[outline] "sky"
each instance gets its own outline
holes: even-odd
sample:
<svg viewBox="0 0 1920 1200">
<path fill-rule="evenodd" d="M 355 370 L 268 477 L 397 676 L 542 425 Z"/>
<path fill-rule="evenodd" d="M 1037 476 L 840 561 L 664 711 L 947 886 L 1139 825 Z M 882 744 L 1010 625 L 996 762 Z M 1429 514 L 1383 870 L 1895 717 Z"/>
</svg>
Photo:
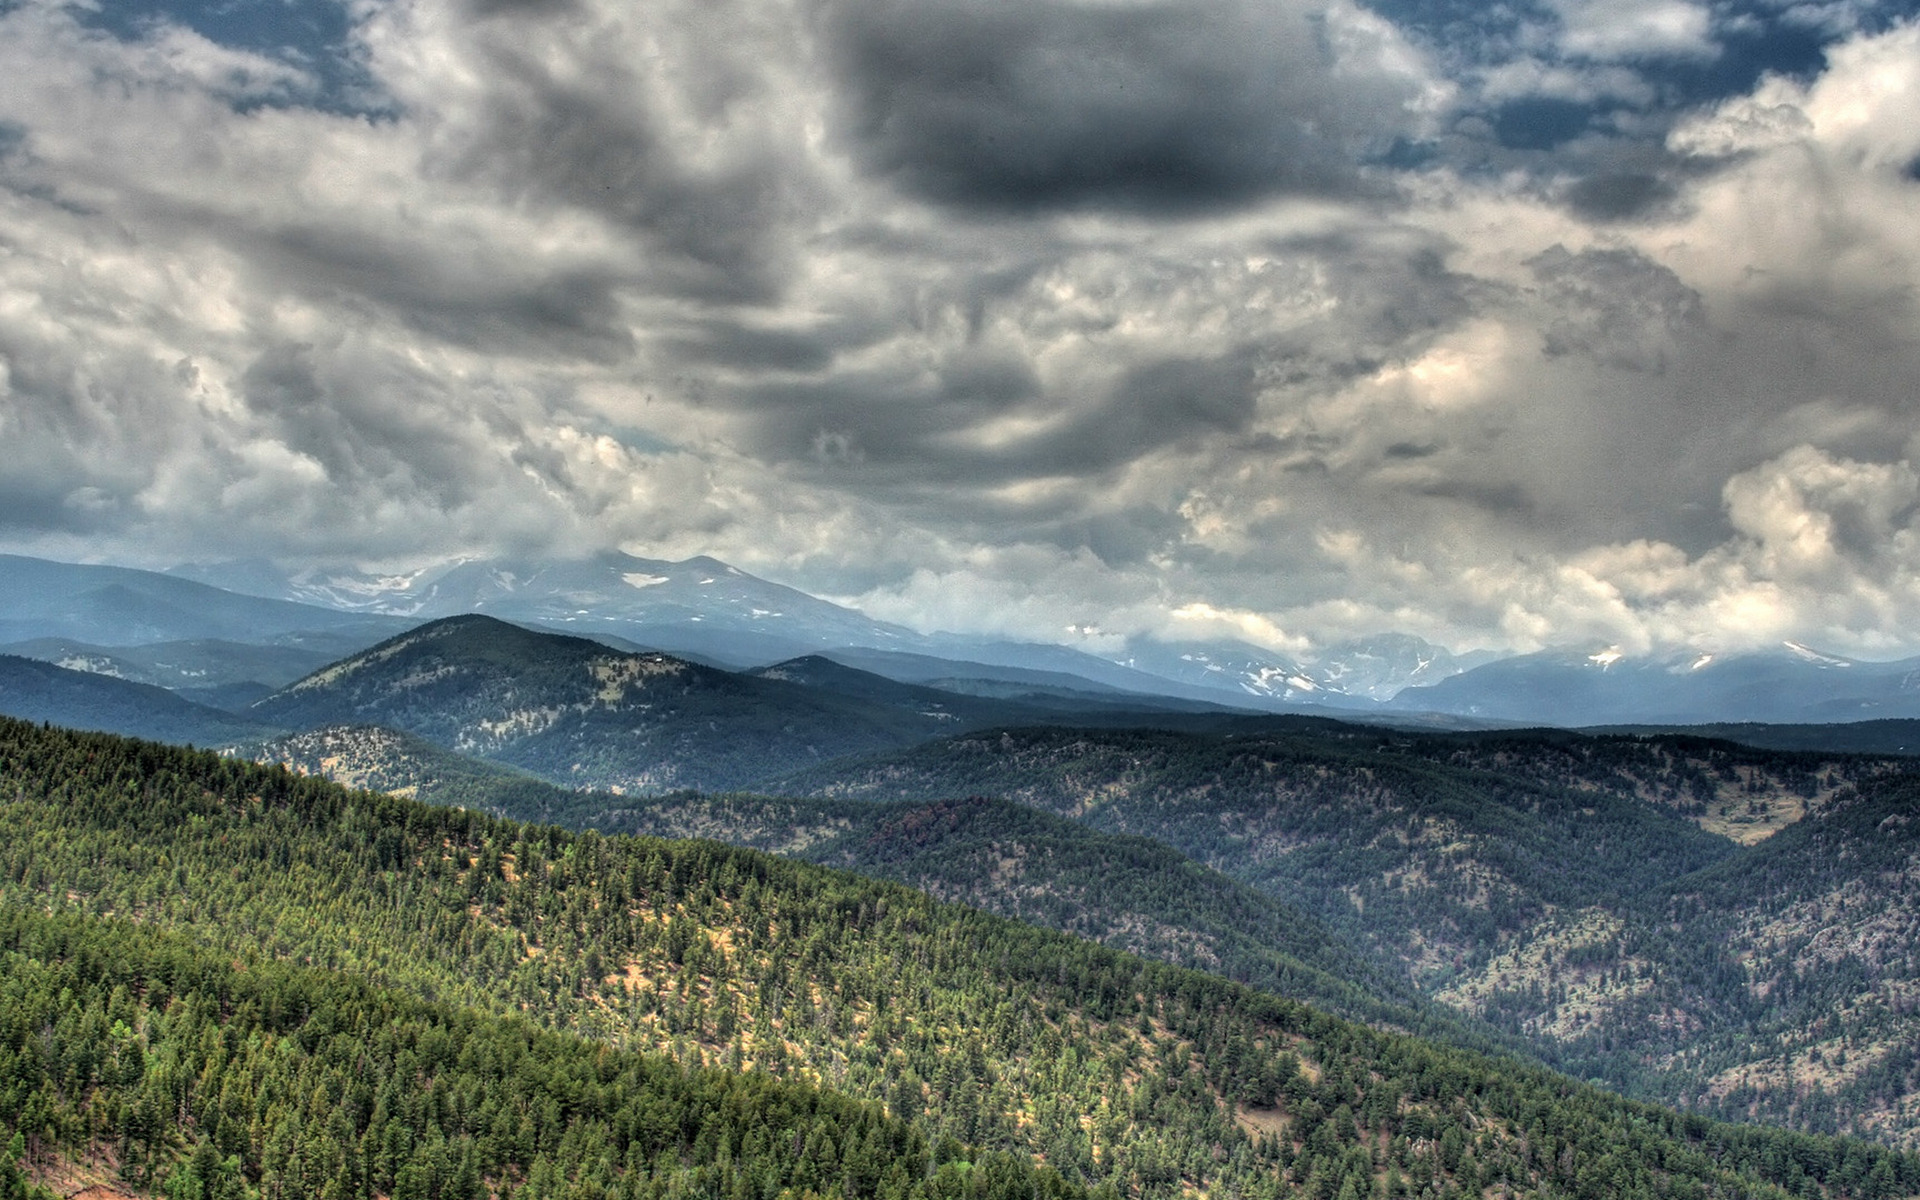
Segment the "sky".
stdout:
<svg viewBox="0 0 1920 1200">
<path fill-rule="evenodd" d="M 5 0 L 0 23 L 0 547 L 49 557 L 153 566 L 245 557 L 393 569 L 461 555 L 705 554 L 916 627 L 1105 644 L 1123 635 L 1232 636 L 1301 656 L 1348 638 L 1398 630 L 1453 647 L 1741 650 L 1789 639 L 1873 659 L 1920 652 L 1920 0 L 1376 0 L 187 0 L 142 4 Z"/>
</svg>

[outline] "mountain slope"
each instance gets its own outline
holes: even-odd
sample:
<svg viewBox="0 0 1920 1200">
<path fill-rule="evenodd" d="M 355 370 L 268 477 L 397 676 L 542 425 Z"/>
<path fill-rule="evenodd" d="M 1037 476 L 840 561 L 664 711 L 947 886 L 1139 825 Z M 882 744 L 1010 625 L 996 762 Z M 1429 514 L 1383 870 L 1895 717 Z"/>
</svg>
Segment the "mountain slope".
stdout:
<svg viewBox="0 0 1920 1200">
<path fill-rule="evenodd" d="M 1639 1105 L 1550 1074 L 1352 1025 L 1273 996 L 932 901 L 905 889 L 715 845 L 566 835 L 337 787 L 207 755 L 0 722 L 0 902 L 124 913 L 224 952 L 239 938 L 268 957 L 357 966 L 378 986 L 395 986 L 618 1039 L 825 1079 L 919 1121 L 935 1146 L 945 1135 L 1042 1156 L 1059 1173 L 1143 1196 L 1458 1192 L 1528 1195 L 1786 1197 L 1786 1186 L 1823 1195 L 1890 1196 L 1920 1188 L 1920 1161 L 1870 1145 L 1705 1121 Z M 957 1196 L 975 1196 L 973 1173 L 956 1170 Z M 872 1183 L 852 1187 L 850 1198 L 889 1194 Z"/>
<path fill-rule="evenodd" d="M 1393 733 L 1230 737 L 1025 730 L 955 738 L 871 762 L 812 771 L 788 781 L 791 790 L 857 797 L 999 794 L 1104 828 L 1155 837 L 1228 874 L 1309 909 L 1347 937 L 1409 970 L 1429 993 L 1527 1039 L 1548 1060 L 1643 1094 L 1829 1129 L 1857 1126 L 1903 1142 L 1920 1139 L 1920 1102 L 1907 1107 L 1906 1086 L 1879 1077 L 1847 1107 L 1803 1101 L 1804 1078 L 1760 1067 L 1792 1051 L 1801 1032 L 1853 1021 L 1846 1007 L 1824 1015 L 1802 1004 L 1783 1010 L 1781 996 L 1812 993 L 1767 967 L 1772 950 L 1740 941 L 1737 930 L 1767 910 L 1759 890 L 1727 887 L 1715 920 L 1664 915 L 1672 891 L 1787 851 L 1853 794 L 1904 786 L 1906 761 L 1772 752 L 1691 738 L 1590 738 L 1559 732 L 1440 735 Z M 1885 896 L 1891 920 L 1913 920 L 1901 879 L 1861 874 L 1869 855 L 1841 854 L 1841 876 Z M 1920 986 L 1920 960 L 1897 956 L 1872 976 L 1899 994 Z M 1835 866 L 1812 855 L 1794 860 L 1800 887 L 1831 876 Z M 1840 906 L 1832 936 L 1850 940 L 1858 907 Z"/>
<path fill-rule="evenodd" d="M 337 782 L 567 828 L 678 838 L 708 838 L 900 882 L 946 899 L 1298 997 L 1355 1019 L 1423 1032 L 1462 1045 L 1496 1047 L 1488 1030 L 1463 1026 L 1347 946 L 1311 915 L 1204 868 L 1156 841 L 1107 834 L 1018 805 L 978 799 L 929 805 L 783 799 L 742 794 L 676 793 L 641 799 L 562 789 L 494 764 L 454 754 L 415 737 L 376 727 L 334 727 L 275 739 L 253 755 Z"/>
<path fill-rule="evenodd" d="M 362 646 L 414 623 L 393 616 L 347 613 L 329 608 L 236 594 L 190 580 L 128 568 L 61 563 L 15 555 L 0 555 L 0 642 L 15 642 L 38 638 L 65 638 L 105 646 L 125 646 L 152 642 L 203 639 L 297 644 L 303 634 L 348 635 Z"/>
<path fill-rule="evenodd" d="M 921 1130 L 870 1105 L 802 1083 L 759 1075 L 703 1071 L 502 1018 L 377 989 L 348 974 L 296 968 L 204 947 L 127 923 L 38 915 L 0 907 L 0 1053 L 9 1086 L 0 1102 L 0 1135 L 16 1132 L 27 1177 L 87 1175 L 100 1182 L 85 1194 L 122 1195 L 126 1185 L 175 1197 L 382 1196 L 475 1200 L 497 1194 L 647 1197 L 827 1192 L 927 1200 L 977 1192 L 994 1200 L 1073 1200 L 1087 1194 L 1050 1171 L 1004 1155 L 984 1156 L 978 1179 L 960 1180 L 953 1148 L 937 1158 Z M 0 1197 L 21 1198 L 23 1179 L 12 1156 L 0 1152 Z"/>
<path fill-rule="evenodd" d="M 1554 906 L 1582 906 L 1686 874 L 1734 851 L 1665 806 L 1619 792 L 1578 793 L 1557 784 L 1407 753 L 1421 738 L 1332 725 L 1338 733 L 1270 732 L 1228 735 L 1167 732 L 1020 729 L 959 736 L 873 760 L 816 767 L 778 782 L 780 794 L 930 800 L 959 795 L 999 796 L 1114 832 L 1151 837 L 1246 883 L 1304 907 L 1428 981 L 1492 954 L 1502 938 L 1543 917 Z"/>
<path fill-rule="evenodd" d="M 733 787 L 782 768 L 864 750 L 905 745 L 962 725 L 959 715 L 932 706 L 872 703 L 781 679 L 727 673 L 656 653 L 626 654 L 584 639 L 533 632 L 482 615 L 435 621 L 307 677 L 250 707 L 249 715 L 290 728 L 376 723 L 419 735 L 446 747 L 494 759 L 558 782 L 621 789 L 657 790 L 676 786 Z"/>
<path fill-rule="evenodd" d="M 89 672 L 70 670 L 33 659 L 0 655 L 0 713 L 21 719 L 178 743 L 217 745 L 256 741 L 281 731 L 270 724 L 190 702 L 162 688 Z"/>
</svg>

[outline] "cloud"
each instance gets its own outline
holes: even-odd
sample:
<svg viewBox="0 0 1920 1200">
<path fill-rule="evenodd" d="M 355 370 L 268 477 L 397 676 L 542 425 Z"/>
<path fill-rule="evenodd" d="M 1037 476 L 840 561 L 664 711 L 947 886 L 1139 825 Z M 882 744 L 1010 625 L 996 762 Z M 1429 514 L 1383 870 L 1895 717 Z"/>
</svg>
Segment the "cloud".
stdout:
<svg viewBox="0 0 1920 1200">
<path fill-rule="evenodd" d="M 1562 22 L 1557 41 L 1560 50 L 1569 56 L 1598 61 L 1667 57 L 1697 58 L 1714 56 L 1719 49 L 1711 34 L 1712 17 L 1708 7 L 1679 0 L 1555 0 L 1553 7 Z"/>
<path fill-rule="evenodd" d="M 338 104 L 325 73 L 267 44 L 229 45 L 165 20 L 114 33 L 45 2 L 0 11 L 0 437 L 0 538 L 17 547 L 156 560 L 242 553 L 400 563 L 460 552 L 629 549 L 672 557 L 706 552 L 913 623 L 1055 638 L 1216 630 L 1287 649 L 1398 628 L 1453 645 L 1728 643 L 1789 635 L 1838 649 L 1900 649 L 1911 619 L 1920 223 L 1917 32 L 1830 23 L 1827 67 L 1700 99 L 1674 73 L 1716 71 L 1740 35 L 1732 15 L 1658 3 L 1463 17 L 1478 39 L 1445 51 L 1410 11 L 1296 4 L 807 0 L 655 5 L 398 1 L 357 12 L 346 40 L 380 106 Z M 1499 113 L 1548 98 L 1566 106 L 1566 130 L 1502 145 Z"/>
<path fill-rule="evenodd" d="M 1436 101 L 1436 84 L 1389 26 L 1351 5 L 1257 4 L 1226 0 L 1191 3 L 1083 3 L 1072 0 L 888 0 L 824 5 L 823 27 L 848 94 L 848 135 L 869 167 L 918 195 L 954 205 L 1013 211 L 1077 207 L 1188 210 L 1239 204 L 1274 194 L 1347 194 L 1361 187 L 1359 161 L 1421 131 L 1423 112 Z"/>
</svg>

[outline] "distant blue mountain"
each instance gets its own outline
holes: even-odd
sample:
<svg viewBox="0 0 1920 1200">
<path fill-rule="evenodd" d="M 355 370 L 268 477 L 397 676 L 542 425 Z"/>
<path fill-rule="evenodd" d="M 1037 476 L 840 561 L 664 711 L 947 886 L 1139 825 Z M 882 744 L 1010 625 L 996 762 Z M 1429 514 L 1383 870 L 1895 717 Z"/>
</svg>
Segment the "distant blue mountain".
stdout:
<svg viewBox="0 0 1920 1200">
<path fill-rule="evenodd" d="M 1406 689 L 1392 699 L 1391 711 L 1428 712 L 1529 724 L 1574 727 L 1626 725 L 1689 725 L 1713 722 L 1826 723 L 1920 717 L 1920 659 L 1873 663 L 1829 655 L 1789 642 L 1776 650 L 1724 656 L 1694 653 L 1625 658 L 1615 652 L 1550 651 L 1501 659 L 1428 686 Z"/>
<path fill-rule="evenodd" d="M 237 593 L 184 578 L 124 567 L 62 563 L 15 555 L 0 555 L 0 644 L 40 638 L 66 638 L 107 648 L 194 639 L 217 639 L 258 644 L 298 645 L 313 641 L 334 655 L 387 637 L 415 623 L 396 616 L 356 612 Z"/>
</svg>

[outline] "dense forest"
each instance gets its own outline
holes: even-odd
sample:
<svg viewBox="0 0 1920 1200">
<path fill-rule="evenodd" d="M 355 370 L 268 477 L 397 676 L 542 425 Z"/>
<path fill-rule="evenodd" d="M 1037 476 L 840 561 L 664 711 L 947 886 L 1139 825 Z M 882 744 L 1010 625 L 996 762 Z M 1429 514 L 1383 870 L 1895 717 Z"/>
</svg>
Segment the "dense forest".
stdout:
<svg viewBox="0 0 1920 1200">
<path fill-rule="evenodd" d="M 378 729 L 330 730 L 278 743 L 286 760 L 380 787 L 408 784 L 437 799 L 580 828 L 722 839 L 904 882 L 939 895 L 1297 996 L 1341 1014 L 1480 1048 L 1510 1047 L 1642 1098 L 1822 1132 L 1861 1132 L 1907 1146 L 1920 1144 L 1920 1079 L 1903 1047 L 1920 1040 L 1909 992 L 1920 984 L 1904 923 L 1858 898 L 1774 916 L 1764 945 L 1741 935 L 1777 897 L 1833 875 L 1833 864 L 1805 855 L 1767 867 L 1764 879 L 1713 888 L 1713 903 L 1674 920 L 1667 897 L 1696 879 L 1738 879 L 1852 810 L 1850 798 L 1904 787 L 1906 760 L 1760 750 L 1691 736 L 1589 737 L 1557 730 L 1431 735 L 1305 722 L 1278 731 L 1252 722 L 1238 735 L 1034 729 L 965 736 L 900 755 L 808 773 L 806 782 L 866 800 L 673 793 L 642 798 L 563 790 Z M 1873 854 L 1837 854 L 1851 889 L 1897 898 L 1906 885 Z M 1800 925 L 1800 937 L 1828 930 L 1817 980 L 1802 956 L 1775 954 L 1776 933 Z M 1059 815 L 1003 800 L 938 798 L 996 784 Z M 1211 871 L 1162 843 L 1112 829 L 1148 831 L 1214 863 Z"/>
<path fill-rule="evenodd" d="M 905 888 L 718 844 L 579 834 L 425 805 L 204 753 L 0 721 L 0 900 L 19 929 L 47 919 L 81 945 L 140 937 L 209 965 L 203 977 L 325 991 L 346 971 L 371 1005 L 396 991 L 418 999 L 422 1022 L 522 1022 L 603 1042 L 597 1053 L 666 1052 L 684 1070 L 747 1071 L 848 1095 L 845 1119 L 873 1132 L 879 1178 L 896 1152 L 908 1183 L 1001 1151 L 1052 1170 L 1005 1187 L 1108 1187 L 1135 1197 L 1424 1196 L 1896 1196 L 1920 1192 L 1920 1160 L 1869 1143 L 1721 1123 L 1631 1102 L 1538 1068 L 1353 1024 L 1280 996 L 934 900 Z M 90 1152 L 141 1132 L 138 1103 L 107 1104 L 121 1094 L 170 1096 L 202 1077 L 163 1052 L 192 989 L 131 979 L 87 984 L 59 972 L 111 970 L 120 948 L 98 957 L 26 946 L 16 977 L 64 982 L 20 987 L 23 1020 L 7 1020 L 0 1081 L 5 1133 Z M 294 1074 L 297 1053 L 349 1054 L 348 1080 L 431 1079 L 396 1046 L 390 1065 L 350 1056 L 380 1027 L 345 1004 L 305 1042 L 286 1024 L 234 1039 L 227 1056 Z M 267 1158 L 241 1155 L 237 1133 L 203 1153 L 197 1116 L 192 1137 L 120 1161 L 149 1185 L 181 1173 L 180 1195 L 268 1193 Z M 45 996 L 63 1013 L 130 1046 L 62 1064 L 49 1084 Z M 598 1197 L 641 1181 L 626 1165 L 659 1160 L 658 1141 L 601 1172 L 566 1176 L 567 1194 Z M 385 1127 L 449 1147 L 456 1136 L 413 1087 Z M 872 1173 L 846 1174 L 848 1140 L 830 1133 L 840 1174 L 793 1186 L 795 1195 L 879 1196 Z M 480 1160 L 477 1148 L 446 1152 L 489 1179 L 532 1182 L 534 1155 Z M 207 1021 L 309 1019 L 322 1005 L 250 1013 L 204 1002 Z M 729 1198 L 711 1173 L 703 1190 L 668 1166 L 662 1187 Z M 373 1196 L 382 1178 L 363 1165 L 344 1194 Z M 293 1089 L 284 1116 L 319 1111 L 313 1090 Z M 767 1086 L 695 1074 L 692 1091 Z M 448 1107 L 473 1102 L 449 1074 Z M 920 1134 L 879 1123 L 877 1104 Z M 225 1030 L 197 1037 L 208 1055 Z M 680 1166 L 702 1166 L 698 1142 Z M 276 1057 L 253 1057 L 273 1035 Z"/>
<path fill-rule="evenodd" d="M 933 1148 L 917 1127 L 840 1094 L 763 1074 L 691 1069 L 662 1056 L 614 1050 L 586 1039 L 382 990 L 354 976 L 255 960 L 239 966 L 221 953 L 126 922 L 28 913 L 0 908 L 0 1127 L 12 1134 L 0 1170 L 0 1198 L 32 1195 L 26 1176 L 47 1162 L 113 1164 L 120 1182 L 176 1200 L 240 1200 L 248 1196 L 476 1200 L 487 1197 L 758 1200 L 812 1193 L 900 1200 L 1078 1200 L 1086 1192 L 1026 1159 L 1002 1153 L 973 1157 L 952 1142 Z"/>
</svg>

